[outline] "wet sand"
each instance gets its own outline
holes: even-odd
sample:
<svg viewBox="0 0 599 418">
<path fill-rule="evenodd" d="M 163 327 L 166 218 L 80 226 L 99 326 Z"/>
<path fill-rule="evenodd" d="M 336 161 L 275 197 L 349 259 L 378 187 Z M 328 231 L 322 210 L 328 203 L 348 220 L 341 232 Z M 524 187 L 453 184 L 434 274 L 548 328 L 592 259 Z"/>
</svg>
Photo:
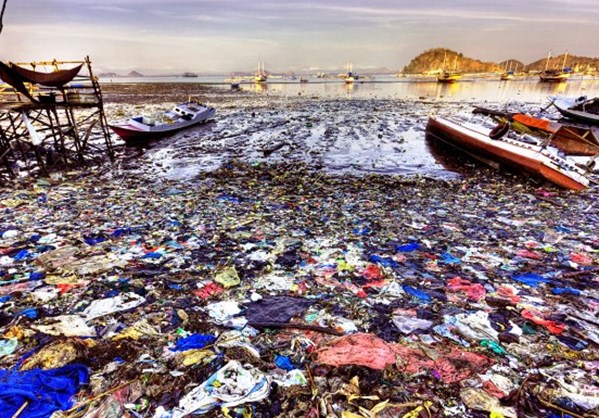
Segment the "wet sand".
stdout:
<svg viewBox="0 0 599 418">
<path fill-rule="evenodd" d="M 469 115 L 473 105 L 504 106 L 508 103 L 490 103 L 472 100 L 448 101 L 444 98 L 416 99 L 360 98 L 331 98 L 324 95 L 287 95 L 267 91 L 259 94 L 250 85 L 247 90 L 235 91 L 227 88 L 165 83 L 161 84 L 112 84 L 104 87 L 108 120 L 121 120 L 137 114 L 156 114 L 189 97 L 195 97 L 217 109 L 217 114 L 212 122 L 139 147 L 122 149 L 124 155 L 133 156 L 131 168 L 139 167 L 139 175 L 159 176 L 171 179 L 190 179 L 202 172 L 216 169 L 232 159 L 250 164 L 301 163 L 330 173 L 347 174 L 415 175 L 446 179 L 459 178 L 460 168 L 452 165 L 451 158 L 442 158 L 446 151 L 426 140 L 424 131 L 429 113 Z M 539 109 L 541 104 L 515 103 L 520 110 Z"/>
</svg>

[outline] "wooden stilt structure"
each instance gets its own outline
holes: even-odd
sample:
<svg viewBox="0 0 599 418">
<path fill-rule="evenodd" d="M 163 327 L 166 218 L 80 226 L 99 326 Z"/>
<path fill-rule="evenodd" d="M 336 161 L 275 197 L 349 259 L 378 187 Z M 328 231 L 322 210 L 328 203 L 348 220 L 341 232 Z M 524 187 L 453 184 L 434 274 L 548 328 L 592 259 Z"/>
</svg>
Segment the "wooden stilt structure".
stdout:
<svg viewBox="0 0 599 418">
<path fill-rule="evenodd" d="M 79 168 L 93 164 L 99 164 L 114 157 L 114 149 L 104 111 L 101 89 L 97 79 L 93 74 L 90 58 L 86 57 L 83 61 L 51 61 L 14 64 L 22 68 L 30 67 L 34 71 L 39 71 L 41 67 L 50 67 L 56 72 L 64 66 L 72 67 L 83 64 L 79 74 L 70 82 L 59 87 L 47 87 L 35 84 L 26 84 L 31 95 L 36 101 L 31 100 L 7 85 L 0 85 L 0 179 L 14 177 L 22 174 L 47 176 L 51 171 Z"/>
</svg>

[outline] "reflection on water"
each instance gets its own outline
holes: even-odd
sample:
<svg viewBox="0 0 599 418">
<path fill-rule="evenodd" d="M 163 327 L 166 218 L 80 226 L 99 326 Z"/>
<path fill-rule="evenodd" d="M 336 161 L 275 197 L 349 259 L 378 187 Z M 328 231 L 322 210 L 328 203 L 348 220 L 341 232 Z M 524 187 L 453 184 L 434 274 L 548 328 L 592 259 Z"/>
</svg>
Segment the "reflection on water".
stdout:
<svg viewBox="0 0 599 418">
<path fill-rule="evenodd" d="M 451 97 L 455 96 L 459 91 L 461 85 L 462 84 L 458 82 L 454 83 L 449 83 L 435 82 L 435 93 L 434 97 L 436 98 Z"/>
<path fill-rule="evenodd" d="M 311 77 L 308 83 L 301 83 L 297 80 L 281 79 L 271 79 L 266 83 L 257 84 L 251 83 L 242 84 L 242 90 L 259 93 L 278 94 L 289 96 L 315 96 L 323 98 L 344 98 L 361 99 L 365 98 L 398 99 L 437 99 L 457 101 L 468 100 L 484 100 L 496 102 L 513 101 L 533 102 L 538 103 L 544 101 L 548 95 L 588 96 L 595 97 L 599 96 L 599 78 L 584 78 L 577 74 L 564 83 L 541 83 L 537 76 L 520 77 L 509 81 L 501 81 L 497 75 L 487 78 L 464 78 L 458 83 L 438 83 L 434 77 L 397 77 L 386 75 L 375 76 L 370 80 L 362 80 L 349 86 L 339 79 L 326 79 Z M 154 77 L 101 79 L 101 83 L 178 83 L 212 85 L 230 89 L 230 83 L 224 81 L 225 77 L 211 76 L 198 78 L 168 77 Z"/>
<path fill-rule="evenodd" d="M 599 97 L 599 79 L 572 79 L 564 83 L 540 83 L 537 78 L 516 79 L 508 81 L 501 81 L 497 79 L 466 79 L 456 83 L 439 83 L 433 79 L 420 79 L 416 80 L 378 77 L 373 81 L 363 81 L 355 83 L 347 84 L 340 80 L 328 80 L 310 79 L 309 83 L 271 81 L 264 83 L 242 85 L 243 89 L 250 92 L 275 94 L 286 96 L 305 96 L 327 98 L 365 99 L 369 98 L 380 99 L 411 99 L 457 101 L 476 101 L 483 100 L 500 103 L 510 101 L 517 101 L 529 103 L 542 103 L 551 95 L 560 95 L 575 96 L 586 95 L 590 97 Z"/>
<path fill-rule="evenodd" d="M 252 86 L 253 90 L 257 93 L 265 93 L 268 89 L 268 84 L 266 83 L 254 83 Z"/>
<path fill-rule="evenodd" d="M 357 89 L 355 83 L 344 83 L 344 88 L 346 95 L 347 98 L 350 99 L 352 98 L 352 95 L 355 89 Z"/>
</svg>

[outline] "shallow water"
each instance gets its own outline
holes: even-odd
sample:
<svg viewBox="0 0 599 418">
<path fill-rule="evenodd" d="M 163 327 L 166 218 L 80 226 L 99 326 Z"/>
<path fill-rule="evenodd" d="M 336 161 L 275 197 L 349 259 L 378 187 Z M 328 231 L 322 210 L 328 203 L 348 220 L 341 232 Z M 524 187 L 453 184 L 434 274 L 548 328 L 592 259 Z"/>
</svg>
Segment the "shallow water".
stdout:
<svg viewBox="0 0 599 418">
<path fill-rule="evenodd" d="M 254 164 L 279 162 L 302 163 L 333 173 L 413 175 L 447 178 L 459 177 L 459 167 L 449 164 L 445 156 L 447 150 L 437 150 L 425 138 L 425 129 L 429 113 L 469 115 L 474 105 L 537 113 L 548 104 L 548 95 L 599 96 L 599 80 L 574 79 L 562 84 L 539 83 L 536 79 L 504 81 L 489 79 L 447 84 L 393 78 L 349 85 L 337 81 L 300 83 L 280 82 L 263 85 L 249 84 L 234 92 L 227 85 L 216 86 L 202 97 L 218 109 L 214 121 L 143 146 L 140 171 L 149 175 L 182 180 L 190 179 L 203 171 L 211 171 L 232 160 L 239 160 Z M 136 112 L 147 113 L 169 108 L 172 103 L 137 106 Z M 558 119 L 559 115 L 549 108 L 542 116 Z M 125 152 L 137 153 L 139 149 Z"/>
</svg>

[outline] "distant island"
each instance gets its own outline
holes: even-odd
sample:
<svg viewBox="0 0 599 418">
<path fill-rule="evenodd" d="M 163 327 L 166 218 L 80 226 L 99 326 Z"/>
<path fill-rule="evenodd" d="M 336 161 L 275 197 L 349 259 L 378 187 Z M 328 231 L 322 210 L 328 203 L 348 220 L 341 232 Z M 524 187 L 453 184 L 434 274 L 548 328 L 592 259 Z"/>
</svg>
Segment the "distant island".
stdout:
<svg viewBox="0 0 599 418">
<path fill-rule="evenodd" d="M 102 78 L 107 78 L 128 77 L 143 77 L 145 76 L 136 71 L 132 71 L 124 75 L 120 75 L 114 72 L 99 73 L 101 74 L 97 75 Z"/>
<path fill-rule="evenodd" d="M 485 62 L 477 59 L 464 56 L 462 53 L 449 49 L 443 48 L 434 48 L 423 52 L 411 60 L 409 64 L 404 67 L 402 73 L 407 74 L 437 74 L 443 71 L 443 64 L 445 60 L 445 70 L 454 70 L 454 64 L 457 71 L 465 73 L 479 73 L 502 72 L 508 69 L 526 72 L 536 72 L 544 70 L 547 63 L 547 58 L 541 58 L 531 63 L 526 64 L 515 59 L 508 59 L 499 63 L 491 62 Z M 570 67 L 574 72 L 593 73 L 599 69 L 599 58 L 584 57 L 572 55 L 566 56 L 566 67 Z M 565 53 L 551 58 L 549 62 L 549 68 L 558 68 L 562 66 L 564 61 Z"/>
<path fill-rule="evenodd" d="M 537 73 L 544 70 L 546 66 L 550 68 L 561 68 L 564 64 L 575 73 L 591 74 L 595 75 L 599 74 L 599 58 L 572 55 L 564 53 L 551 57 L 548 64 L 546 55 L 530 63 L 525 63 L 512 57 L 499 62 L 486 61 L 466 56 L 461 52 L 446 48 L 433 48 L 425 51 L 413 58 L 399 73 L 407 75 L 435 75 L 440 73 L 444 70 L 470 74 L 501 73 L 508 71 L 512 71 L 520 73 Z M 305 68 L 296 68 L 292 70 L 282 70 L 272 71 L 271 74 L 284 78 L 289 78 L 296 74 L 309 75 L 317 77 L 338 77 L 339 73 L 344 73 L 344 69 L 340 68 L 329 68 L 325 71 Z M 237 70 L 229 73 L 203 73 L 187 72 L 176 74 L 153 75 L 160 77 L 187 77 L 210 76 L 252 77 L 255 70 Z M 397 70 L 384 67 L 368 67 L 366 62 L 364 67 L 356 66 L 355 73 L 361 76 L 376 76 L 382 74 L 397 74 Z M 101 78 L 133 77 L 137 78 L 145 76 L 136 70 L 125 74 L 120 74 L 109 70 L 99 74 Z"/>
</svg>

